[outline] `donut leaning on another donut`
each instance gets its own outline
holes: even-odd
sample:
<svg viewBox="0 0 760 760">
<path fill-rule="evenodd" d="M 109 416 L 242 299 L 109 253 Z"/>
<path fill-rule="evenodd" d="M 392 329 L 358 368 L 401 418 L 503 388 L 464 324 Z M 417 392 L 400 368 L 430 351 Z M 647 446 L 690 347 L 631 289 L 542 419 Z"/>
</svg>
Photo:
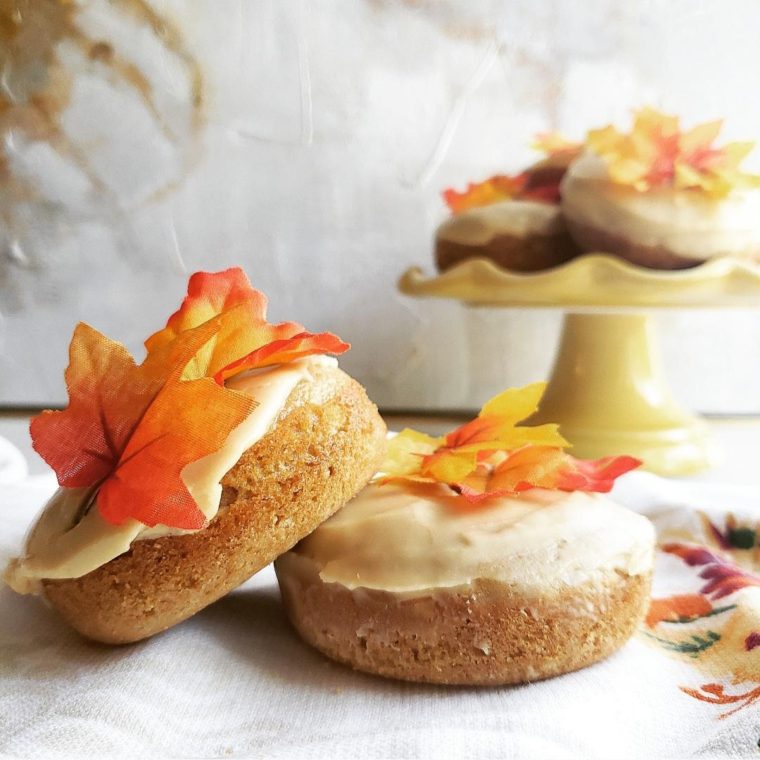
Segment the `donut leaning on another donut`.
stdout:
<svg viewBox="0 0 760 760">
<path fill-rule="evenodd" d="M 60 485 L 31 530 L 20 557 L 10 560 L 2 578 L 18 593 L 43 595 L 76 630 L 93 639 L 111 644 L 141 640 L 182 621 L 240 584 L 315 528 L 367 484 L 385 450 L 385 426 L 362 386 L 339 369 L 335 357 L 351 347 L 331 332 L 311 333 L 297 322 L 268 323 L 266 295 L 254 288 L 240 267 L 214 273 L 198 272 L 190 277 L 185 298 L 164 327 L 147 338 L 145 359 L 139 365 L 124 346 L 84 323 L 75 326 L 65 377 L 69 400 L 65 410 L 44 412 L 32 420 L 30 431 L 34 448 L 55 472 Z"/>
<path fill-rule="evenodd" d="M 107 643 L 125 643 L 140 640 L 175 625 L 232 590 L 316 528 L 362 488 L 378 466 L 384 450 L 385 426 L 361 385 L 336 367 L 317 367 L 311 381 L 301 381 L 291 393 L 271 430 L 246 452 L 222 480 L 223 492 L 221 510 L 206 528 L 194 533 L 134 541 L 129 551 L 80 578 L 43 581 L 44 596 L 73 627 L 88 638 Z"/>
</svg>

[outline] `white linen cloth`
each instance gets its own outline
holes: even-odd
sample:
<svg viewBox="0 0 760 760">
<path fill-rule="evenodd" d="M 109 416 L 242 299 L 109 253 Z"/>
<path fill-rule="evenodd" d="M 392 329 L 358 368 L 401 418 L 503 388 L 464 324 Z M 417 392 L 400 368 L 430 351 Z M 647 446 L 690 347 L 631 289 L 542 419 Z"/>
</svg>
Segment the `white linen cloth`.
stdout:
<svg viewBox="0 0 760 760">
<path fill-rule="evenodd" d="M 141 644 L 112 648 L 85 642 L 37 598 L 19 596 L 3 585 L 0 592 L 0 752 L 13 757 L 56 758 L 73 756 L 150 757 L 362 758 L 580 758 L 757 757 L 760 734 L 760 700 L 723 719 L 718 717 L 736 704 L 717 705 L 695 699 L 681 690 L 719 681 L 731 694 L 760 689 L 760 647 L 746 653 L 755 677 L 733 684 L 731 674 L 713 675 L 699 669 L 699 658 L 668 650 L 661 642 L 673 638 L 689 641 L 693 625 L 719 628 L 744 602 L 760 628 L 760 587 L 746 587 L 719 601 L 737 608 L 691 624 L 664 623 L 642 631 L 620 652 L 600 664 L 566 676 L 513 688 L 449 688 L 401 683 L 360 674 L 325 659 L 300 641 L 284 618 L 273 573 L 268 567 L 243 587 L 176 628 Z M 645 473 L 633 473 L 620 481 L 615 497 L 652 517 L 661 530 L 683 531 L 699 509 L 707 509 L 717 523 L 728 508 L 744 523 L 760 520 L 760 490 L 664 480 Z M 15 453 L 0 446 L 0 564 L 18 552 L 27 526 L 56 486 L 52 475 L 27 476 Z M 675 556 L 662 555 L 653 596 L 698 591 L 700 567 L 688 567 Z"/>
</svg>

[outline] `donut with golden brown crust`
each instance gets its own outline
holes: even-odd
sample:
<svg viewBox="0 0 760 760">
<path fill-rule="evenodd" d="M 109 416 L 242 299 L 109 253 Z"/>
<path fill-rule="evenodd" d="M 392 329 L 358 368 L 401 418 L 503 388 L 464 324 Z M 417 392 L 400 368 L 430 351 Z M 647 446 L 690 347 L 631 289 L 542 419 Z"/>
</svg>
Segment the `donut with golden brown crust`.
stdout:
<svg viewBox="0 0 760 760">
<path fill-rule="evenodd" d="M 508 201 L 470 209 L 451 217 L 437 229 L 435 239 L 435 260 L 439 271 L 445 271 L 467 260 L 481 258 L 489 259 L 503 269 L 521 272 L 535 272 L 558 266 L 578 255 L 579 250 L 568 234 L 558 206 L 534 201 Z"/>
<path fill-rule="evenodd" d="M 291 551 L 275 563 L 283 599 L 291 623 L 306 642 L 330 658 L 361 671 L 402 680 L 452 685 L 503 685 L 530 682 L 581 669 L 612 654 L 632 636 L 646 612 L 649 600 L 651 574 L 627 575 L 612 572 L 597 583 L 588 583 L 545 598 L 517 593 L 506 584 L 485 579 L 451 589 L 441 588 L 412 598 L 374 589 L 351 590 L 338 583 L 323 583 L 316 572 L 303 569 L 304 560 Z"/>
<path fill-rule="evenodd" d="M 582 668 L 611 654 L 630 638 L 647 610 L 654 551 L 654 529 L 646 518 L 621 507 L 601 494 L 542 489 L 495 497 L 474 505 L 440 484 L 415 482 L 385 483 L 381 480 L 370 484 L 343 509 L 274 563 L 284 603 L 292 624 L 306 642 L 333 659 L 363 671 L 397 679 L 455 685 L 513 684 L 541 679 Z"/>
<path fill-rule="evenodd" d="M 80 578 L 43 581 L 43 595 L 71 626 L 90 639 L 115 644 L 133 642 L 154 635 L 187 618 L 229 592 L 294 545 L 353 497 L 377 469 L 385 448 L 385 425 L 361 385 L 337 368 L 316 367 L 311 381 L 302 381 L 295 387 L 268 433 L 247 451 L 222 480 L 223 494 L 219 512 L 207 527 L 195 533 L 134 541 L 129 551 Z"/>
</svg>

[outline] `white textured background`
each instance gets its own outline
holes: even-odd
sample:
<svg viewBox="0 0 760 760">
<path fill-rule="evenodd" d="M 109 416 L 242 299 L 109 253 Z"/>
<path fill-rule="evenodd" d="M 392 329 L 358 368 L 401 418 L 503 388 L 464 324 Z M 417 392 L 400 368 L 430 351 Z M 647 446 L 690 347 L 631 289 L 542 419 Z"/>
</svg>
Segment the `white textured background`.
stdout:
<svg viewBox="0 0 760 760">
<path fill-rule="evenodd" d="M 726 115 L 730 137 L 760 137 L 760 99 L 758 93 L 760 4 L 751 0 L 669 0 L 622 3 L 617 0 L 412 1 L 372 0 L 157 0 L 148 6 L 137 0 L 81 1 L 49 57 L 21 65 L 0 48 L 3 97 L 11 106 L 0 121 L 0 405 L 62 402 L 67 343 L 75 321 L 82 318 L 135 350 L 178 304 L 189 272 L 241 264 L 270 296 L 273 319 L 298 319 L 314 330 L 331 329 L 355 344 L 341 363 L 363 381 L 376 401 L 387 408 L 470 408 L 505 386 L 546 375 L 558 330 L 558 315 L 543 311 L 467 311 L 455 303 L 407 300 L 395 291 L 396 277 L 412 263 L 432 268 L 431 236 L 445 214 L 440 189 L 516 168 L 532 157 L 527 145 L 534 131 L 558 127 L 573 136 L 610 120 L 626 121 L 632 107 L 651 102 L 692 120 Z M 760 411 L 759 319 L 749 312 L 666 314 L 662 334 L 669 375 L 683 401 L 703 411 Z M 69 77 L 67 98 L 46 130 L 29 128 L 30 95 L 57 76 Z M 88 46 L 104 40 L 113 47 L 118 66 L 88 55 Z M 201 78 L 202 104 L 191 108 L 193 76 Z"/>
</svg>

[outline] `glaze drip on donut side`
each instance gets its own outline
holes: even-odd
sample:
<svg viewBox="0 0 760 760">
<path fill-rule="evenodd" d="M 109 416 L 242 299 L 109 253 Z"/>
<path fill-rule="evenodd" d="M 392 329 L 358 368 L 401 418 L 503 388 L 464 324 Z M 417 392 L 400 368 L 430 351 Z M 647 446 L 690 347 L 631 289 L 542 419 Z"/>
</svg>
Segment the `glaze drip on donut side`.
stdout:
<svg viewBox="0 0 760 760">
<path fill-rule="evenodd" d="M 129 550 L 133 541 L 156 538 L 188 532 L 159 525 L 151 528 L 131 518 L 118 526 L 106 521 L 95 507 L 82 514 L 82 503 L 91 497 L 91 489 L 60 488 L 51 498 L 27 538 L 24 557 L 11 560 L 4 574 L 4 581 L 18 593 L 39 593 L 41 579 L 77 578 L 88 573 Z M 222 490 L 220 481 L 245 451 L 262 438 L 275 423 L 289 396 L 299 383 L 311 379 L 310 369 L 315 366 L 337 366 L 337 359 L 322 355 L 313 355 L 289 363 L 243 373 L 227 381 L 226 386 L 252 396 L 259 403 L 248 417 L 234 430 L 219 450 L 187 466 L 182 473 L 183 481 L 208 520 L 213 519 L 219 508 Z"/>
</svg>

